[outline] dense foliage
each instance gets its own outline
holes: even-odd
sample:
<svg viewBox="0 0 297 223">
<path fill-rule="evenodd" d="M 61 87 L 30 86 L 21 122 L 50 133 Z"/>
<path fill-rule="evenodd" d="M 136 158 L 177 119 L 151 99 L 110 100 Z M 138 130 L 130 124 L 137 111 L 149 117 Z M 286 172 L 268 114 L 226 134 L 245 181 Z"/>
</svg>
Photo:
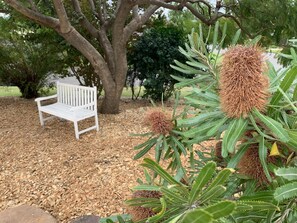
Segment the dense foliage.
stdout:
<svg viewBox="0 0 297 223">
<path fill-rule="evenodd" d="M 28 98 L 32 98 L 37 97 L 42 89 L 50 84 L 50 79 L 61 64 L 61 56 L 54 44 L 52 40 L 55 34 L 51 31 L 28 22 L 24 22 L 17 17 L 0 18 L 0 29 L 4 32 L 1 32 L 0 37 L 0 79 L 3 84 L 17 86 L 20 90 L 23 97 Z"/>
<path fill-rule="evenodd" d="M 129 76 L 133 79 L 138 78 L 145 88 L 143 97 L 160 101 L 161 99 L 166 100 L 171 96 L 174 89 L 174 84 L 177 82 L 169 75 L 178 73 L 169 66 L 173 61 L 175 59 L 184 60 L 178 51 L 178 47 L 184 42 L 184 35 L 182 30 L 175 26 L 171 25 L 162 24 L 145 30 L 143 34 L 133 43 L 128 55 L 128 63 L 130 66 Z"/>
</svg>

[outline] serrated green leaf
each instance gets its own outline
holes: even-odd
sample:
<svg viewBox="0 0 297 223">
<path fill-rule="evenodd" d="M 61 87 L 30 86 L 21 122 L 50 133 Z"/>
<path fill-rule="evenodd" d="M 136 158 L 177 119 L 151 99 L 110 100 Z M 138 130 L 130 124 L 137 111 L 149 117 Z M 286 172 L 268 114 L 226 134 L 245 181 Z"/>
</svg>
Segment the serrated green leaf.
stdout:
<svg viewBox="0 0 297 223">
<path fill-rule="evenodd" d="M 133 159 L 135 159 L 135 160 L 140 158 L 144 156 L 157 142 L 157 138 L 152 138 L 154 139 L 150 140 L 150 143 L 146 145 L 144 149 L 143 149 L 138 153 L 135 155 Z"/>
<path fill-rule="evenodd" d="M 293 183 L 289 183 L 277 188 L 275 191 L 274 196 L 277 201 L 282 202 L 284 200 L 297 197 L 297 182 L 291 182 Z"/>
<path fill-rule="evenodd" d="M 107 223 L 107 220 L 109 220 L 113 222 L 116 222 L 117 221 L 119 216 L 111 216 L 110 217 L 104 218 L 100 218 L 99 222 L 97 223 Z M 120 216 L 121 218 L 125 220 L 131 219 L 131 216 L 127 214 L 123 214 L 121 215 Z"/>
<path fill-rule="evenodd" d="M 203 70 L 207 70 L 210 68 L 208 66 L 204 64 L 197 61 L 194 61 L 190 62 L 192 61 L 187 61 L 186 63 L 191 66 L 202 69 Z"/>
<path fill-rule="evenodd" d="M 196 69 L 192 67 L 182 63 L 176 60 L 174 60 L 175 64 L 181 69 L 179 71 L 183 70 L 182 71 L 183 73 L 192 74 L 207 74 L 207 73 L 201 70 Z M 169 65 L 173 68 L 177 70 L 176 67 L 177 69 L 177 67 L 173 65 Z"/>
<path fill-rule="evenodd" d="M 256 192 L 251 195 L 247 196 L 244 196 L 240 197 L 240 200 L 249 200 L 260 201 L 271 202 L 274 198 L 273 193 L 274 195 L 274 191 L 272 190 L 268 191 L 260 191 Z"/>
<path fill-rule="evenodd" d="M 125 205 L 126 204 L 130 206 L 139 206 L 154 207 L 158 206 L 160 204 L 160 200 L 157 198 L 145 198 L 141 197 L 143 198 L 135 198 L 125 201 Z"/>
<path fill-rule="evenodd" d="M 237 202 L 238 204 L 242 204 L 250 206 L 254 209 L 252 210 L 261 210 L 259 211 L 266 210 L 277 210 L 278 212 L 279 208 L 279 207 L 273 204 L 273 203 L 261 201 L 254 201 L 242 200 Z"/>
<path fill-rule="evenodd" d="M 149 185 L 138 185 L 134 187 L 133 186 L 133 190 L 138 190 L 153 191 L 159 191 L 160 189 L 160 187 L 159 186 Z"/>
<path fill-rule="evenodd" d="M 212 122 L 212 123 L 214 126 L 213 125 L 206 134 L 207 136 L 211 137 L 215 135 L 221 127 L 221 126 L 225 124 L 225 121 L 226 123 L 228 119 L 229 118 L 225 117 L 223 119 L 215 121 L 216 122 Z"/>
<path fill-rule="evenodd" d="M 226 168 L 222 170 L 217 174 L 217 175 L 209 186 L 208 185 L 207 191 L 218 185 L 222 185 L 228 180 L 230 175 L 231 175 L 233 171 L 234 173 L 234 170 L 230 168 Z"/>
<path fill-rule="evenodd" d="M 217 94 L 208 90 L 208 91 L 203 90 L 198 88 L 194 88 L 192 89 L 194 93 L 194 94 L 200 97 L 204 98 L 208 100 L 219 102 L 219 98 Z"/>
<path fill-rule="evenodd" d="M 295 66 L 288 70 L 285 76 L 280 85 L 280 88 L 285 92 L 289 89 L 293 82 L 296 78 L 297 74 L 297 66 Z M 273 96 L 270 102 L 271 105 L 277 105 L 277 104 L 280 100 L 282 97 L 282 95 L 280 91 L 277 91 Z"/>
<path fill-rule="evenodd" d="M 293 101 L 297 101 L 297 86 L 296 84 L 293 94 Z"/>
<path fill-rule="evenodd" d="M 239 140 L 245 131 L 247 126 L 248 122 L 246 119 L 240 118 L 239 119 L 235 119 L 231 122 L 229 127 L 225 133 L 222 144 L 222 156 L 225 157 L 229 154 L 225 152 L 227 151 L 230 153 L 234 153 L 235 149 L 236 142 Z"/>
<path fill-rule="evenodd" d="M 167 205 L 165 200 L 164 198 L 160 198 L 160 200 L 162 208 L 160 212 L 153 216 L 148 219 L 149 222 L 158 222 L 163 216 L 165 214 Z"/>
<path fill-rule="evenodd" d="M 295 167 L 288 167 L 286 168 L 279 168 L 275 170 L 275 174 L 278 176 L 282 177 L 290 181 L 295 180 L 297 180 L 297 168 Z"/>
<path fill-rule="evenodd" d="M 267 149 L 264 144 L 265 140 L 263 136 L 260 137 L 259 148 L 259 156 L 262 167 L 266 177 L 271 183 L 272 179 L 269 173 L 267 166 Z"/>
<path fill-rule="evenodd" d="M 196 77 L 192 79 L 188 79 L 182 78 L 177 79 L 177 77 L 172 75 L 173 78 L 181 82 L 175 84 L 174 86 L 179 89 L 180 88 L 184 88 L 182 87 L 196 85 L 198 83 L 200 83 L 207 80 L 208 79 L 210 78 L 207 76 L 202 76 Z"/>
<path fill-rule="evenodd" d="M 278 55 L 285 58 L 289 59 L 293 59 L 293 56 L 289 54 L 279 53 Z"/>
<path fill-rule="evenodd" d="M 155 140 L 156 140 L 156 138 L 153 138 L 149 139 L 143 143 L 140 144 L 134 147 L 134 150 L 138 150 L 144 147 L 148 144 Z"/>
<path fill-rule="evenodd" d="M 201 100 L 192 98 L 188 96 L 183 97 L 188 101 L 186 102 L 190 102 L 190 104 L 195 106 L 195 105 L 211 107 L 216 107 L 218 106 L 218 102 L 208 101 Z"/>
<path fill-rule="evenodd" d="M 171 184 L 174 184 L 181 185 L 181 183 L 177 181 L 170 175 L 158 164 L 152 160 L 151 159 L 145 158 L 143 163 L 141 165 L 148 168 L 152 170 L 158 174 L 165 180 Z"/>
<path fill-rule="evenodd" d="M 199 173 L 194 182 L 191 190 L 189 196 L 189 203 L 191 204 L 196 200 L 199 195 L 199 194 L 202 189 L 208 182 L 212 177 L 213 173 L 214 174 L 216 166 L 216 163 L 214 162 L 209 162 L 203 167 Z"/>
<path fill-rule="evenodd" d="M 179 141 L 178 140 L 176 137 L 172 136 L 171 138 L 177 146 L 186 157 L 187 153 L 186 149 L 183 144 Z"/>
<path fill-rule="evenodd" d="M 235 203 L 231 201 L 223 201 L 207 207 L 203 209 L 211 214 L 214 219 L 222 218 L 223 217 L 227 216 L 231 214 L 235 208 Z"/>
<path fill-rule="evenodd" d="M 287 132 L 289 136 L 290 140 L 289 139 L 288 145 L 290 145 L 291 149 L 297 151 L 297 131 L 295 130 L 287 130 Z"/>
<path fill-rule="evenodd" d="M 179 120 L 178 121 L 178 125 L 185 126 L 183 127 L 188 127 L 200 124 L 202 122 L 204 122 L 209 119 L 212 119 L 221 117 L 223 113 L 220 111 L 213 111 L 215 112 L 210 112 L 202 114 L 198 114 L 197 116 L 185 119 Z"/>
<path fill-rule="evenodd" d="M 211 215 L 211 214 L 204 210 L 200 209 L 197 209 L 193 210 L 186 212 L 182 219 L 181 219 L 180 223 L 210 223 L 214 220 L 213 219 Z"/>
<path fill-rule="evenodd" d="M 253 112 L 254 115 L 270 129 L 275 136 L 279 138 L 282 142 L 288 142 L 289 140 L 289 136 L 285 129 L 282 127 L 281 123 L 280 123 L 269 117 L 262 114 L 256 109 L 254 109 Z"/>
<path fill-rule="evenodd" d="M 165 200 L 169 200 L 174 203 L 179 203 L 184 204 L 188 201 L 183 197 L 175 190 L 170 189 L 168 188 L 162 187 L 161 190 L 162 195 L 167 199 Z M 176 189 L 178 189 L 177 187 Z"/>
<path fill-rule="evenodd" d="M 249 147 L 249 145 L 243 145 L 230 160 L 228 163 L 227 167 L 230 168 L 234 168 L 232 169 L 236 168 L 237 165 Z"/>
<path fill-rule="evenodd" d="M 293 58 L 293 60 L 297 61 L 297 55 L 295 49 L 291 47 L 290 50 L 290 52 Z"/>
<path fill-rule="evenodd" d="M 205 192 L 199 197 L 198 198 L 199 202 L 203 204 L 204 203 L 208 202 L 208 201 L 216 199 L 220 197 L 225 193 L 226 189 L 227 188 L 221 185 L 217 185 L 215 186 L 206 192 Z"/>
<path fill-rule="evenodd" d="M 211 124 L 210 124 L 207 122 L 201 125 L 196 125 L 198 126 L 194 127 L 187 131 L 182 132 L 181 135 L 187 138 L 194 138 L 198 136 L 198 137 L 203 135 L 210 130 L 211 127 L 212 129 L 212 125 L 213 120 L 209 121 Z"/>
</svg>

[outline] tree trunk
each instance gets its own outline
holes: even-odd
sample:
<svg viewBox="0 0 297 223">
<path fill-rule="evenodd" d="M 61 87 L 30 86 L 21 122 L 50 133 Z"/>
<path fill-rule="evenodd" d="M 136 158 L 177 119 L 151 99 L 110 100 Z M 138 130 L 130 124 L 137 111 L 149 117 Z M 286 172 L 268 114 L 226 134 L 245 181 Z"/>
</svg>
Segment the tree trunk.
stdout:
<svg viewBox="0 0 297 223">
<path fill-rule="evenodd" d="M 116 89 L 118 88 L 114 88 L 109 90 L 105 89 L 105 92 L 104 97 L 99 109 L 100 113 L 107 114 L 118 114 L 119 112 L 120 101 L 122 90 Z"/>
</svg>

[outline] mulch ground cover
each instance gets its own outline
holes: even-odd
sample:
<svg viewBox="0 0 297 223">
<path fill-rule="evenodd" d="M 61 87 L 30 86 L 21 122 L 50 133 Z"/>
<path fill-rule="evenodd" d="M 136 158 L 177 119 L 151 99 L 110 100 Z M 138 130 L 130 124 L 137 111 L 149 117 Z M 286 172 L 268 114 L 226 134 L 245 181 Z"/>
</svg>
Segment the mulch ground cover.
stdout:
<svg viewBox="0 0 297 223">
<path fill-rule="evenodd" d="M 132 137 L 130 133 L 142 133 L 148 131 L 143 123 L 144 116 L 150 104 L 144 101 L 121 101 L 121 113 L 116 115 L 107 115 L 99 114 L 100 132 L 91 131 L 81 135 L 81 140 L 75 140 L 73 123 L 56 119 L 48 120 L 44 128 L 40 127 L 36 103 L 32 100 L 28 100 L 12 97 L 1 97 L 0 102 L 0 211 L 12 207 L 22 204 L 37 206 L 49 212 L 60 222 L 69 222 L 75 217 L 88 214 L 98 215 L 104 217 L 109 215 L 126 213 L 126 207 L 123 202 L 131 196 L 130 189 L 137 184 L 136 179 L 142 176 L 141 160 L 132 160 L 135 153 L 133 147 L 144 141 L 144 138 Z M 84 120 L 81 127 L 85 127 L 92 124 L 93 120 Z"/>
</svg>

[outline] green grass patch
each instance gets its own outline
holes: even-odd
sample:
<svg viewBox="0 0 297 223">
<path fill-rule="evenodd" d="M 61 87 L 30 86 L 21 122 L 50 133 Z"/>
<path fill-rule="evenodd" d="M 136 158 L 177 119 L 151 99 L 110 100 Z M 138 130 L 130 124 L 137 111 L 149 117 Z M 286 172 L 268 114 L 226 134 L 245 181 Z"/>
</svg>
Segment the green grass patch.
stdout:
<svg viewBox="0 0 297 223">
<path fill-rule="evenodd" d="M 20 97 L 21 95 L 20 91 L 19 91 L 18 87 L 14 86 L 0 86 L 0 97 Z M 41 91 L 41 95 L 44 96 L 52 95 L 56 93 L 56 88 L 54 88 L 48 89 L 46 88 Z M 126 86 L 123 90 L 122 95 L 123 98 L 131 98 L 132 96 L 131 88 L 130 87 L 126 88 Z M 181 90 L 181 97 L 183 97 L 187 95 L 191 89 L 191 87 L 186 87 Z M 139 98 L 143 95 L 144 89 L 142 86 Z M 138 93 L 139 89 L 139 87 L 136 87 L 135 89 L 135 93 Z M 104 93 L 103 91 L 103 93 L 102 96 Z"/>
<path fill-rule="evenodd" d="M 12 86 L 0 86 L 0 97 L 9 97 L 7 96 L 16 97 L 20 97 L 21 95 L 20 91 L 19 91 L 18 87 Z"/>
</svg>

